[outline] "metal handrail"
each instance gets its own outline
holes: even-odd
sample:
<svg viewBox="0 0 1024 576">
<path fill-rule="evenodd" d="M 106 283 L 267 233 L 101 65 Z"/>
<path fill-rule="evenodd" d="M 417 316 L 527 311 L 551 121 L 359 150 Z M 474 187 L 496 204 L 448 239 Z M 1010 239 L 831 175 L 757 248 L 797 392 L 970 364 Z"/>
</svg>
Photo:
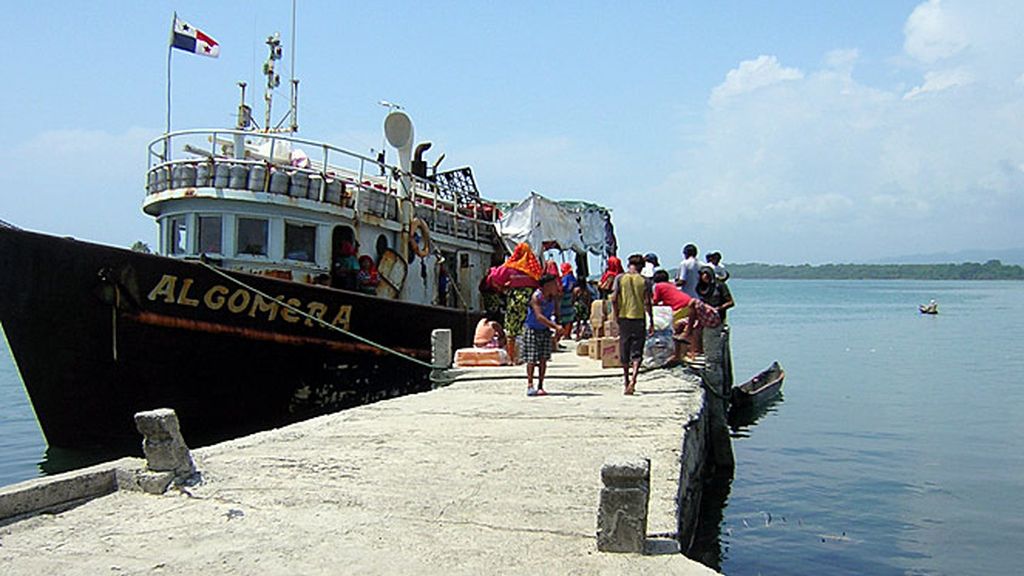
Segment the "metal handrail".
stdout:
<svg viewBox="0 0 1024 576">
<path fill-rule="evenodd" d="M 364 155 L 323 142 L 298 138 L 293 136 L 233 129 L 189 129 L 165 133 L 148 144 L 148 172 L 182 163 L 223 162 L 284 168 L 291 171 L 321 176 L 318 201 L 325 201 L 327 178 L 341 178 L 354 188 L 351 201 L 357 211 L 362 190 L 369 190 L 390 197 L 400 198 L 398 180 L 402 175 L 400 169 Z M 433 212 L 431 231 L 437 232 L 438 212 L 451 215 L 455 224 L 454 235 L 458 236 L 459 224 L 464 221 L 472 227 L 467 231 L 472 239 L 479 240 L 481 222 L 492 223 L 497 221 L 497 208 L 493 207 L 488 215 L 481 207 L 482 203 L 494 205 L 474 197 L 463 203 L 458 191 L 451 191 L 454 200 L 443 200 L 439 185 L 432 180 L 408 173 L 412 183 L 408 198 L 414 205 L 430 205 Z M 318 150 L 320 158 L 315 160 L 310 156 L 310 166 L 306 168 L 291 165 L 290 159 L 277 159 L 275 153 L 279 141 L 288 142 L 292 149 L 296 149 L 295 145 Z M 235 149 L 228 153 L 225 148 L 251 138 L 259 138 L 270 143 L 267 152 L 256 157 L 234 157 L 240 154 Z M 186 145 L 184 152 L 206 157 L 206 160 L 174 158 L 173 141 L 190 138 L 202 137 L 209 142 L 201 146 Z M 338 155 L 358 164 L 354 167 L 330 164 Z M 367 173 L 370 167 L 384 172 L 383 176 L 372 176 Z M 388 218 L 389 202 L 385 199 L 383 217 Z M 467 208 L 471 210 L 471 214 L 462 213 Z"/>
</svg>

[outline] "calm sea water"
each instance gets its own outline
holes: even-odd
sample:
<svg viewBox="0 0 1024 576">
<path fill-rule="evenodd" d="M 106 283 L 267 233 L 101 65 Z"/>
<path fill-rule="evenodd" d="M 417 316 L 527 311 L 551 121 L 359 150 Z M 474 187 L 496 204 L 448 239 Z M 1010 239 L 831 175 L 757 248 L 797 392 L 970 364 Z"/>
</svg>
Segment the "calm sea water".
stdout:
<svg viewBox="0 0 1024 576">
<path fill-rule="evenodd" d="M 729 314 L 737 382 L 745 380 L 777 358 L 787 371 L 782 400 L 753 425 L 736 431 L 733 443 L 738 467 L 730 487 L 717 493 L 720 519 L 706 557 L 726 574 L 1019 574 L 1024 531 L 1024 353 L 1024 283 L 873 281 L 735 281 L 729 282 L 739 306 Z M 917 305 L 933 298 L 940 302 L 939 316 L 919 315 Z"/>
<path fill-rule="evenodd" d="M 735 430 L 736 475 L 730 484 L 720 484 L 705 497 L 712 528 L 700 536 L 704 561 L 728 574 L 1017 574 L 1024 535 L 1024 384 L 1024 283 L 873 281 L 733 281 L 729 284 L 739 305 L 730 314 L 736 380 L 740 383 L 777 359 L 787 371 L 782 400 L 754 424 Z M 0 486 L 95 460 L 97 456 L 47 451 L 7 349 L 0 351 Z M 941 304 L 938 316 L 919 315 L 917 305 L 933 298 Z"/>
</svg>

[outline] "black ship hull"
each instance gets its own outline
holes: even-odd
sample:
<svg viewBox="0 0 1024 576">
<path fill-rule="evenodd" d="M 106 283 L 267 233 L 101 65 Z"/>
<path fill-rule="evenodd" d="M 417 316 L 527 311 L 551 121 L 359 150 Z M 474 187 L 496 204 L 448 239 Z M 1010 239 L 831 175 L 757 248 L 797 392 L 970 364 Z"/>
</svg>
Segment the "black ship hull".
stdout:
<svg viewBox="0 0 1024 576">
<path fill-rule="evenodd" d="M 466 311 L 419 305 L 317 286 L 234 272 L 224 275 L 212 266 L 7 228 L 0 228 L 0 321 L 41 427 L 50 446 L 86 447 L 139 441 L 132 418 L 136 412 L 165 406 L 177 410 L 187 440 L 200 444 L 275 426 L 375 400 L 430 389 L 429 369 L 343 334 L 330 325 L 429 362 L 431 330 L 449 327 L 456 347 L 468 344 L 478 315 Z M 296 310 L 277 304 L 275 297 Z"/>
</svg>

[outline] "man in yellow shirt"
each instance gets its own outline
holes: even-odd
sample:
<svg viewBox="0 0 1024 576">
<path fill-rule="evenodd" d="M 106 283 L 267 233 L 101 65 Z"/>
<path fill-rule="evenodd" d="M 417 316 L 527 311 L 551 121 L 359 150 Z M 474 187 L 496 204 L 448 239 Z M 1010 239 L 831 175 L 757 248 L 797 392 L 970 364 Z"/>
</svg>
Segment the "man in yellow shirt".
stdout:
<svg viewBox="0 0 1024 576">
<path fill-rule="evenodd" d="M 630 396 L 634 393 L 643 353 L 646 335 L 653 332 L 653 320 L 651 292 L 646 280 L 640 273 L 645 264 L 644 257 L 639 254 L 632 254 L 628 260 L 628 270 L 615 278 L 612 297 L 613 311 L 619 325 L 620 341 L 620 358 L 623 365 L 625 384 L 625 394 Z M 649 321 L 648 327 L 645 331 L 645 316 Z"/>
</svg>

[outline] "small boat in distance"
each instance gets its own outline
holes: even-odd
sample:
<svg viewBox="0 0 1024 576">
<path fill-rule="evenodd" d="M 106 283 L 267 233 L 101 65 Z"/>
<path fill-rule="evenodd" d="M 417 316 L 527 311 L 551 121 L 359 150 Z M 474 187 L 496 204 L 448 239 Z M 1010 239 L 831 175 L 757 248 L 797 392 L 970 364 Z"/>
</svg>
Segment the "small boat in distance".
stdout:
<svg viewBox="0 0 1024 576">
<path fill-rule="evenodd" d="M 927 314 L 934 315 L 938 313 L 938 307 L 937 302 L 933 299 L 928 304 L 919 306 L 919 311 L 923 314 Z"/>
<path fill-rule="evenodd" d="M 785 375 L 784 371 L 776 360 L 766 369 L 742 384 L 731 389 L 731 404 L 736 407 L 755 406 L 766 403 L 775 397 L 780 391 Z"/>
</svg>

